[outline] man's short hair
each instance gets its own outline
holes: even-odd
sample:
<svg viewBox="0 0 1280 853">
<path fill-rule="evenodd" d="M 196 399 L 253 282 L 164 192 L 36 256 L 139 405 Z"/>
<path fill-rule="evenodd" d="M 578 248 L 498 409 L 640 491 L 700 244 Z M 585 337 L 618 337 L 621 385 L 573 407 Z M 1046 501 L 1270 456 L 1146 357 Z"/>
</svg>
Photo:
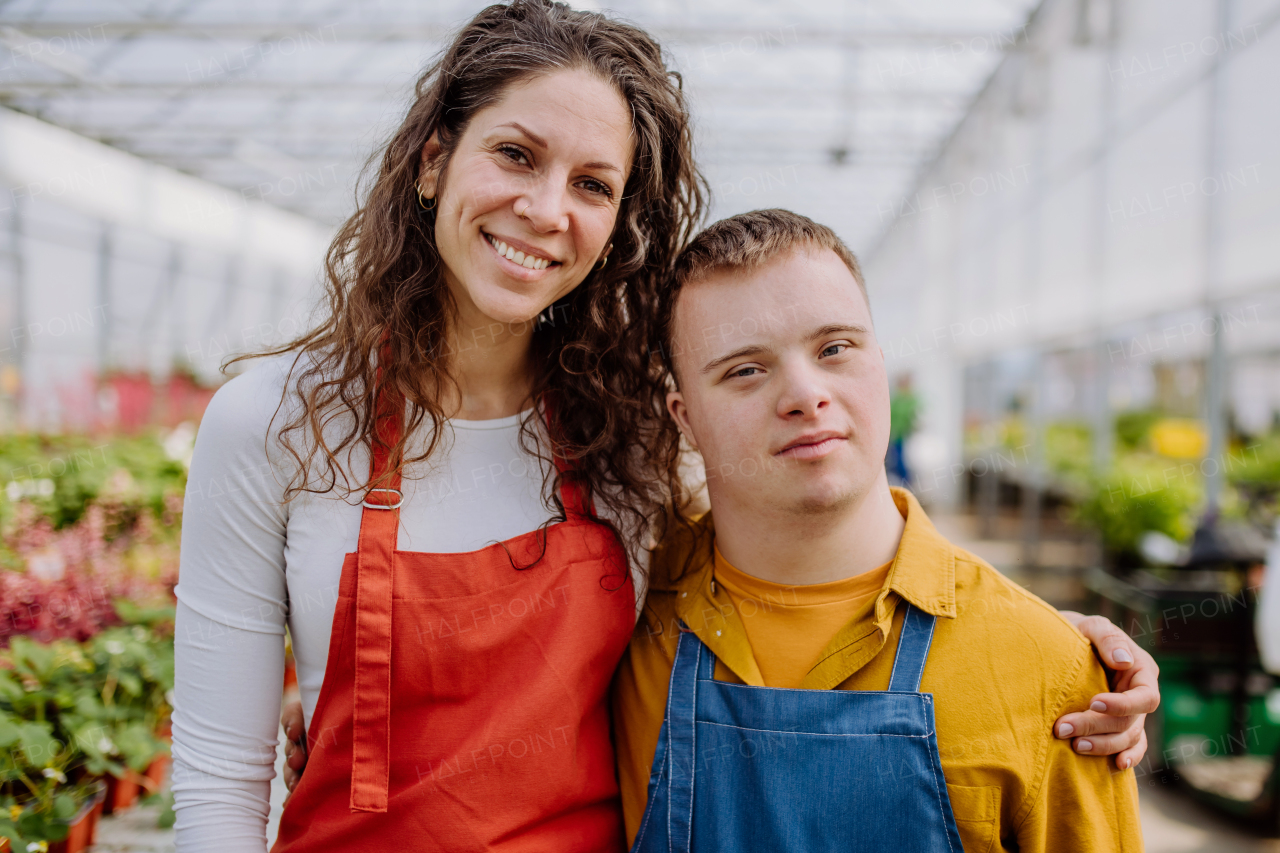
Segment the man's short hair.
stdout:
<svg viewBox="0 0 1280 853">
<path fill-rule="evenodd" d="M 765 209 L 739 214 L 716 222 L 698 234 L 676 260 L 673 274 L 660 297 L 658 328 L 660 353 L 665 367 L 674 379 L 673 348 L 672 343 L 675 309 L 679 294 L 686 284 L 721 270 L 750 272 L 800 247 L 831 250 L 842 260 L 855 279 L 870 310 L 870 304 L 858 259 L 833 230 L 799 214 L 783 209 Z"/>
</svg>

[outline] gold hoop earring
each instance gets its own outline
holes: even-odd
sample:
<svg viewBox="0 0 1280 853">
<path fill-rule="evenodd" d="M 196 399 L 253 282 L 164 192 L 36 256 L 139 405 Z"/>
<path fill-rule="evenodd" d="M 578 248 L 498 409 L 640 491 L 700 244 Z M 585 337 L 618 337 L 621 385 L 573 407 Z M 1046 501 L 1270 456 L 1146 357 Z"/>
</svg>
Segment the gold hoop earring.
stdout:
<svg viewBox="0 0 1280 853">
<path fill-rule="evenodd" d="M 610 243 L 604 255 L 593 268 L 593 271 L 597 271 L 602 270 L 607 262 L 608 257 L 613 247 L 613 243 Z"/>
<path fill-rule="evenodd" d="M 435 209 L 436 204 L 436 200 L 434 197 L 428 200 L 424 196 L 421 186 L 415 181 L 415 187 L 419 205 L 424 211 L 431 211 Z"/>
</svg>

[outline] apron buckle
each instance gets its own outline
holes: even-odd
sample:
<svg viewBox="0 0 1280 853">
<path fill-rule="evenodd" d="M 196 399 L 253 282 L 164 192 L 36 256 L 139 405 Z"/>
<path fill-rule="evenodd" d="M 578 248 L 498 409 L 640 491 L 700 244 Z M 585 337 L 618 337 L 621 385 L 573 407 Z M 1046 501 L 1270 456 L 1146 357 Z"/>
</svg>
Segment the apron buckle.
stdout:
<svg viewBox="0 0 1280 853">
<path fill-rule="evenodd" d="M 400 489 L 384 488 L 375 488 L 369 490 L 365 498 L 362 502 L 362 506 L 375 509 L 391 510 L 400 507 L 404 499 L 403 493 Z M 385 492 L 393 494 L 397 496 L 395 503 L 370 503 L 368 498 L 375 492 Z"/>
</svg>

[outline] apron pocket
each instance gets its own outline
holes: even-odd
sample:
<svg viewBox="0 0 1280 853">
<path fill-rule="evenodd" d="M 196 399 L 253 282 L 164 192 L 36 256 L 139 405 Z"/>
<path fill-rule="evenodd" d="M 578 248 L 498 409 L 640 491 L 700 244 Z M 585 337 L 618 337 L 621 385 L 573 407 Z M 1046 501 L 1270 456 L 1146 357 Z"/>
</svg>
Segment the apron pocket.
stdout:
<svg viewBox="0 0 1280 853">
<path fill-rule="evenodd" d="M 965 853 L 989 853 L 994 847 L 1000 800 L 1000 786 L 971 787 L 946 784 L 947 792 Z"/>
</svg>

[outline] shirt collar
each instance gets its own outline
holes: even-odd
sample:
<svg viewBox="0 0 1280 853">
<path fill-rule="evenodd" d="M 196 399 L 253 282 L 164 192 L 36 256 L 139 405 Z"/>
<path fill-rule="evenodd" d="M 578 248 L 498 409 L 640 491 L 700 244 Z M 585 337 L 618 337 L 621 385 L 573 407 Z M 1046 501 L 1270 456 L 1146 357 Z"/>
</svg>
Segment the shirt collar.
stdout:
<svg viewBox="0 0 1280 853">
<path fill-rule="evenodd" d="M 890 487 L 891 495 L 905 522 L 902 537 L 886 581 L 885 592 L 892 591 L 921 609 L 935 616 L 954 618 L 956 614 L 955 581 L 955 548 L 936 529 L 913 494 L 904 488 Z M 717 607 L 709 601 L 709 591 L 714 565 L 714 526 L 710 511 L 694 522 L 693 552 L 688 560 L 686 569 L 673 580 L 668 577 L 651 577 L 650 588 L 677 592 L 676 611 L 682 619 L 696 606 L 703 609 Z M 699 617 L 693 620 L 700 625 L 709 623 L 707 619 Z M 877 608 L 877 617 L 882 617 L 879 604 L 886 598 L 882 593 Z M 698 630 L 687 618 L 686 623 Z"/>
</svg>

